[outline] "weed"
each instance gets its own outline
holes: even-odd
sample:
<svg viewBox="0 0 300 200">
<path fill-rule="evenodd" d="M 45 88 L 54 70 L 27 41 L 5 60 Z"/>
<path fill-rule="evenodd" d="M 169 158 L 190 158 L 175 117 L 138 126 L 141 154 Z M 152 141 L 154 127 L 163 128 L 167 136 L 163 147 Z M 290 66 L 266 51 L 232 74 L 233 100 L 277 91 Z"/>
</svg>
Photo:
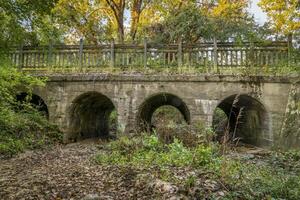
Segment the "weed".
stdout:
<svg viewBox="0 0 300 200">
<path fill-rule="evenodd" d="M 196 181 L 196 177 L 192 175 L 189 175 L 191 176 L 187 176 L 189 177 L 185 180 L 184 185 L 185 188 L 191 188 L 195 186 Z"/>
<path fill-rule="evenodd" d="M 200 167 L 211 167 L 215 164 L 218 159 L 217 155 L 213 153 L 213 148 L 207 147 L 202 145 L 192 148 L 185 147 L 182 142 L 175 138 L 173 142 L 169 144 L 165 144 L 161 142 L 157 136 L 144 134 L 139 137 L 137 136 L 129 139 L 121 138 L 120 140 L 112 142 L 109 147 L 112 152 L 111 154 L 107 154 L 103 153 L 97 155 L 95 159 L 97 163 L 104 164 L 132 165 L 135 166 L 157 166 L 161 168 L 168 167 L 175 167 L 192 166 L 197 168 Z"/>
</svg>

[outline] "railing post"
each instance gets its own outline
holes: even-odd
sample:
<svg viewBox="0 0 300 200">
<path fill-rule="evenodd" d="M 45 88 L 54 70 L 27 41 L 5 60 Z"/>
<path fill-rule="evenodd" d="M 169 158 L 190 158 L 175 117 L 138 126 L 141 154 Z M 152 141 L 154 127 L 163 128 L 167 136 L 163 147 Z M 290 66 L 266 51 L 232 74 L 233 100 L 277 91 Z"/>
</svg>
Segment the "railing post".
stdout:
<svg viewBox="0 0 300 200">
<path fill-rule="evenodd" d="M 111 67 L 114 67 L 115 65 L 115 46 L 114 39 L 112 39 L 111 44 Z"/>
<path fill-rule="evenodd" d="M 79 49 L 79 62 L 81 69 L 83 65 L 83 38 L 80 39 L 80 43 L 79 46 L 80 44 Z"/>
<path fill-rule="evenodd" d="M 214 69 L 217 69 L 217 72 L 219 72 L 218 67 L 218 51 L 217 47 L 218 49 L 217 45 L 217 41 L 215 37 L 214 36 L 213 43 L 214 47 L 213 45 L 214 59 L 213 61 Z"/>
<path fill-rule="evenodd" d="M 147 40 L 148 39 L 144 38 L 144 66 L 146 69 L 147 65 Z"/>
<path fill-rule="evenodd" d="M 52 40 L 49 45 L 48 54 L 48 66 L 52 66 L 52 59 L 53 61 L 52 57 L 53 45 Z"/>
<path fill-rule="evenodd" d="M 287 47 L 288 49 L 288 64 L 287 62 L 289 68 L 291 64 L 291 57 L 292 43 L 292 34 L 289 34 L 288 37 Z"/>
<path fill-rule="evenodd" d="M 178 67 L 181 67 L 183 64 L 183 52 L 182 43 L 182 39 L 180 36 L 178 44 Z"/>
<path fill-rule="evenodd" d="M 254 56 L 254 44 L 252 40 L 250 43 L 250 58 L 249 59 L 250 63 L 250 67 L 254 67 L 255 63 L 253 62 L 255 61 Z"/>
<path fill-rule="evenodd" d="M 19 61 L 18 66 L 19 64 L 18 68 L 19 66 L 19 70 L 22 70 L 24 64 L 23 49 L 23 44 L 21 44 L 19 51 Z"/>
</svg>

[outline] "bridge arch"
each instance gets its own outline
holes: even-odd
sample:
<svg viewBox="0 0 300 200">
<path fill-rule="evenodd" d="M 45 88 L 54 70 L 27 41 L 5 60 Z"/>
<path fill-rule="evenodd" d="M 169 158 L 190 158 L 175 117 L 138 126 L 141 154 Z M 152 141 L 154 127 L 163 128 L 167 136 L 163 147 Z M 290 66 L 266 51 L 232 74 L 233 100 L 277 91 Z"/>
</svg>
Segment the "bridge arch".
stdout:
<svg viewBox="0 0 300 200">
<path fill-rule="evenodd" d="M 217 134 L 219 139 L 223 136 L 226 131 L 230 132 L 229 133 L 229 137 L 233 138 L 234 137 L 240 141 L 249 144 L 257 146 L 264 146 L 270 144 L 272 139 L 270 133 L 270 118 L 269 113 L 264 105 L 257 99 L 247 94 L 235 94 L 230 96 L 229 96 L 220 101 L 215 110 L 213 117 L 213 127 Z M 220 112 L 223 112 L 223 117 L 224 118 L 220 117 Z"/>
<path fill-rule="evenodd" d="M 16 97 L 17 101 L 22 103 L 27 101 L 42 114 L 48 119 L 49 119 L 49 112 L 48 107 L 46 103 L 42 97 L 34 93 L 30 94 L 26 92 L 22 92 L 16 95 Z"/>
<path fill-rule="evenodd" d="M 137 126 L 141 131 L 150 130 L 152 126 L 152 117 L 155 111 L 159 108 L 163 106 L 171 106 L 176 108 L 182 115 L 187 124 L 190 124 L 191 120 L 190 112 L 187 105 L 186 104 L 182 99 L 177 96 L 173 94 L 162 92 L 164 93 L 159 93 L 152 95 L 145 100 L 139 107 L 137 117 Z"/>
<path fill-rule="evenodd" d="M 110 117 L 113 112 L 116 108 L 112 100 L 105 95 L 104 94 L 92 91 L 93 92 L 87 92 L 80 95 L 73 100 L 71 105 L 68 110 L 69 130 L 69 137 L 75 140 L 85 139 L 89 138 L 108 137 L 110 133 Z"/>
</svg>

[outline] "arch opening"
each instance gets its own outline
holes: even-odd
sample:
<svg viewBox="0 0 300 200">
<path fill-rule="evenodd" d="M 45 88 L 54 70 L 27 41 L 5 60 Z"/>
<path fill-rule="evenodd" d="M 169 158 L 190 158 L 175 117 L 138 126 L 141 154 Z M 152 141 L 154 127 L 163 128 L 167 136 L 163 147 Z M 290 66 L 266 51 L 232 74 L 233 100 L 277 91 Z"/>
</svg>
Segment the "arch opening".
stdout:
<svg viewBox="0 0 300 200">
<path fill-rule="evenodd" d="M 271 141 L 269 131 L 269 119 L 268 114 L 263 104 L 254 98 L 250 96 L 246 95 L 233 95 L 224 99 L 217 107 L 214 112 L 213 119 L 213 128 L 217 135 L 218 140 L 222 140 L 224 135 L 227 134 L 229 139 L 232 141 L 237 142 L 241 141 L 243 143 L 252 145 L 257 146 L 262 146 L 269 145 Z"/>
<path fill-rule="evenodd" d="M 164 126 L 172 127 L 174 128 L 182 125 L 186 125 L 187 123 L 182 114 L 176 107 L 169 105 L 163 105 L 155 110 L 152 115 L 151 120 L 151 126 L 154 128 Z"/>
<path fill-rule="evenodd" d="M 79 97 L 74 100 L 70 110 L 70 118 L 69 131 L 73 139 L 79 140 L 91 138 L 106 138 L 111 136 L 117 131 L 116 123 L 117 125 L 117 113 L 114 105 L 110 99 L 106 96 L 96 92 L 90 92 L 79 96 Z"/>
<path fill-rule="evenodd" d="M 149 98 L 140 106 L 138 116 L 138 127 L 143 131 L 149 131 L 154 130 L 158 123 L 162 123 L 160 124 L 166 125 L 165 121 L 156 121 L 160 118 L 164 118 L 165 120 L 170 119 L 174 120 L 175 122 L 183 120 L 188 124 L 190 124 L 190 113 L 187 106 L 183 101 L 183 100 L 176 96 L 168 93 L 161 93 L 153 96 Z"/>
<path fill-rule="evenodd" d="M 35 94 L 29 94 L 25 92 L 22 92 L 16 96 L 17 101 L 21 103 L 22 104 L 24 103 L 28 103 L 37 110 L 44 116 L 48 119 L 49 117 L 49 113 L 48 108 L 44 100 L 39 96 Z M 20 109 L 24 108 L 22 106 L 22 105 L 21 105 Z"/>
</svg>

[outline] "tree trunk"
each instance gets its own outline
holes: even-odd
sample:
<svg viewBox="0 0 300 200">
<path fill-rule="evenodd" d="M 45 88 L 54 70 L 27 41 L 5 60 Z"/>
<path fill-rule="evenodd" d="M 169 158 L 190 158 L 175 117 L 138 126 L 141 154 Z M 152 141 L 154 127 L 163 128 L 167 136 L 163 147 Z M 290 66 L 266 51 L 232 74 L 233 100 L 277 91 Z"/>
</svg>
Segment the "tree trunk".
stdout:
<svg viewBox="0 0 300 200">
<path fill-rule="evenodd" d="M 113 11 L 114 17 L 117 23 L 118 31 L 118 39 L 120 43 L 123 43 L 124 41 L 124 16 L 125 4 L 126 0 L 121 0 L 118 2 L 117 2 L 114 0 L 106 0 L 106 1 L 108 5 L 111 9 Z"/>
<path fill-rule="evenodd" d="M 142 8 L 142 4 L 143 0 L 134 0 L 131 8 L 131 21 L 130 34 L 132 41 L 134 41 L 136 37 L 137 30 L 140 17 L 141 13 L 143 9 Z"/>
<path fill-rule="evenodd" d="M 124 27 L 123 20 L 124 22 L 123 18 L 123 14 L 120 14 L 119 18 L 118 16 L 118 39 L 120 43 L 124 43 Z"/>
</svg>

